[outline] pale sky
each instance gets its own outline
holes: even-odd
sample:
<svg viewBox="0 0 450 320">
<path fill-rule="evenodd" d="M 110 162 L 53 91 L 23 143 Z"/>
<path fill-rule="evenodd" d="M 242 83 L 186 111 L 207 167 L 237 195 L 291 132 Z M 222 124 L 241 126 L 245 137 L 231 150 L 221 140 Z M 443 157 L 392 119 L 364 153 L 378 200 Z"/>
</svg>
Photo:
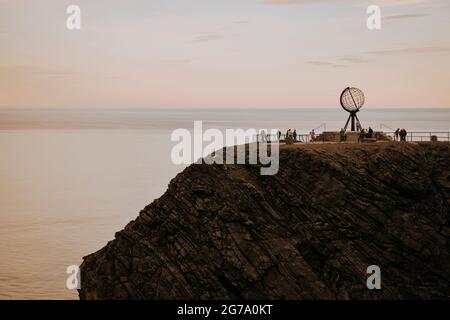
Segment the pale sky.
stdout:
<svg viewBox="0 0 450 320">
<path fill-rule="evenodd" d="M 42 108 L 144 108 L 187 107 L 210 108 L 233 107 L 309 107 L 338 105 L 340 91 L 348 86 L 357 86 L 365 92 L 367 105 L 377 107 L 401 106 L 422 107 L 450 107 L 450 1 L 444 0 L 146 0 L 0 0 L 0 107 L 13 108 L 31 107 Z M 66 27 L 66 7 L 71 4 L 80 5 L 82 12 L 82 30 L 69 32 Z M 382 30 L 370 32 L 366 26 L 368 4 L 378 4 L 382 10 Z"/>
</svg>

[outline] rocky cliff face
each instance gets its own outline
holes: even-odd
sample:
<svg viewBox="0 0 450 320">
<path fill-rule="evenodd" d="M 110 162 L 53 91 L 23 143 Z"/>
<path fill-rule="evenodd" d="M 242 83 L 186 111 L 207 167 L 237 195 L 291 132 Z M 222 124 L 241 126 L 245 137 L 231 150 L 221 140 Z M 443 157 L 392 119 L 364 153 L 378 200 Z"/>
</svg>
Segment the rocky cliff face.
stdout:
<svg viewBox="0 0 450 320">
<path fill-rule="evenodd" d="M 84 258 L 82 266 L 82 287 L 79 293 L 81 299 L 360 299 L 450 298 L 450 144 L 414 144 L 379 143 L 371 145 L 316 145 L 283 147 L 280 153 L 280 172 L 275 176 L 261 176 L 257 165 L 192 165 L 172 180 L 166 193 L 147 207 L 101 250 Z M 368 265 L 377 265 L 381 268 L 382 290 L 369 291 L 366 286 Z"/>
</svg>

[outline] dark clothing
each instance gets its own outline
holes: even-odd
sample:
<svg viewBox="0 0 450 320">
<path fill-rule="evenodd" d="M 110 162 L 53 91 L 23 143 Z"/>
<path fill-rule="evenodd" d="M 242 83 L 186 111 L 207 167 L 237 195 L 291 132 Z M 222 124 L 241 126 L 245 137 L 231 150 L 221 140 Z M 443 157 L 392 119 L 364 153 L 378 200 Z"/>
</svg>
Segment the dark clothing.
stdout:
<svg viewBox="0 0 450 320">
<path fill-rule="evenodd" d="M 361 130 L 358 138 L 358 142 L 362 142 L 360 141 L 364 140 L 365 136 L 365 134 L 364 130 Z"/>
<path fill-rule="evenodd" d="M 399 133 L 400 137 L 400 139 L 402 142 L 406 142 L 407 132 L 405 129 L 401 129 Z"/>
<path fill-rule="evenodd" d="M 344 130 L 341 130 L 340 133 L 340 141 L 343 142 L 346 140 L 346 134 Z"/>
</svg>

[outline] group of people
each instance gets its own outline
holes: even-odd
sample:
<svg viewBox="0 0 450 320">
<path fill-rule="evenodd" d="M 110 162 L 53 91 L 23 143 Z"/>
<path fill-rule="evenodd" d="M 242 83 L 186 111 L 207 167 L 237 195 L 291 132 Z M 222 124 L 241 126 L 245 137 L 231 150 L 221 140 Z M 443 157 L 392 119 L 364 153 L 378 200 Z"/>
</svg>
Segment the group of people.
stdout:
<svg viewBox="0 0 450 320">
<path fill-rule="evenodd" d="M 365 139 L 370 139 L 374 138 L 374 132 L 372 128 L 370 127 L 367 129 L 361 129 L 360 132 L 358 139 L 358 142 L 360 142 Z"/>
<path fill-rule="evenodd" d="M 358 128 L 359 134 L 358 139 L 358 143 L 366 139 L 370 139 L 375 138 L 375 134 L 374 130 L 370 127 L 366 129 L 359 126 Z M 287 144 L 291 144 L 301 139 L 295 128 L 294 130 L 288 129 L 284 137 Z M 408 132 L 404 128 L 402 129 L 398 128 L 395 132 L 395 141 L 406 141 Z M 347 130 L 342 127 L 339 133 L 340 142 L 344 142 L 347 141 Z M 310 141 L 315 141 L 318 137 L 313 128 L 309 134 Z M 278 131 L 278 141 L 281 141 L 282 133 L 281 131 Z"/>
<path fill-rule="evenodd" d="M 360 127 L 359 129 L 358 127 L 359 134 L 358 138 L 358 142 L 360 142 L 365 139 L 370 139 L 374 138 L 374 130 L 370 127 L 367 129 Z M 347 141 L 347 130 L 343 128 L 341 128 L 339 136 L 340 136 L 340 142 L 344 142 Z"/>
<path fill-rule="evenodd" d="M 358 139 L 358 143 L 366 139 L 370 139 L 375 138 L 374 130 L 370 127 L 367 129 L 360 127 L 358 127 L 359 134 Z M 292 144 L 300 140 L 300 136 L 294 128 L 294 130 L 288 129 L 284 136 L 284 141 L 288 144 Z M 395 141 L 406 141 L 407 137 L 407 132 L 404 128 L 402 129 L 398 128 L 395 132 Z M 339 133 L 340 142 L 347 142 L 347 130 L 342 127 Z M 313 128 L 309 134 L 310 141 L 316 141 L 318 136 Z M 266 135 L 264 131 L 261 132 L 260 138 L 262 142 L 270 141 L 269 135 Z M 282 137 L 282 132 L 278 130 L 277 137 L 278 135 L 278 141 L 281 141 Z"/>
<path fill-rule="evenodd" d="M 298 135 L 296 129 L 293 130 L 293 131 L 290 129 L 288 129 L 285 135 L 285 140 L 286 144 L 293 144 L 297 139 Z M 282 135 L 281 131 L 278 131 L 278 140 L 281 140 L 281 135 Z"/>
<path fill-rule="evenodd" d="M 297 135 L 298 137 L 297 132 L 295 128 L 293 131 L 290 129 L 288 129 L 286 133 L 286 138 L 292 138 L 295 142 L 297 139 Z"/>
<path fill-rule="evenodd" d="M 299 140 L 300 137 L 295 128 L 294 130 L 288 129 L 285 135 L 285 140 L 287 144 L 291 144 Z M 317 138 L 317 136 L 314 129 L 312 129 L 312 130 L 309 135 L 312 142 L 313 141 Z M 281 141 L 281 137 L 282 135 L 281 131 L 278 131 L 278 140 Z"/>
<path fill-rule="evenodd" d="M 399 127 L 395 132 L 395 141 L 399 141 L 406 142 L 407 132 L 404 128 L 400 129 Z"/>
</svg>

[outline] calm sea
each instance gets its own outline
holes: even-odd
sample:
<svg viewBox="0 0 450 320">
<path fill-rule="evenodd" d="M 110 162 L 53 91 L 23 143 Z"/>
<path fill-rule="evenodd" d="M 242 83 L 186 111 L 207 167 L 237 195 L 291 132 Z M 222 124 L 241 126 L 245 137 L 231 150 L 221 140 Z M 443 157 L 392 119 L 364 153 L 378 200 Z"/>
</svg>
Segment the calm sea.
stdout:
<svg viewBox="0 0 450 320">
<path fill-rule="evenodd" d="M 170 140 L 170 133 L 177 128 L 192 129 L 194 120 L 204 120 L 204 127 L 233 128 L 279 129 L 283 132 L 289 128 L 306 133 L 315 128 L 331 130 L 338 130 L 344 125 L 347 116 L 343 110 L 335 109 L 263 110 L 85 110 L 39 110 L 0 110 L 0 299 L 77 299 L 77 293 L 66 288 L 67 266 L 80 264 L 83 256 L 98 250 L 114 237 L 114 233 L 136 217 L 142 208 L 163 194 L 169 182 L 183 167 L 172 164 L 170 154 L 173 144 Z M 364 127 L 387 130 L 403 127 L 411 131 L 450 131 L 450 109 L 368 109 L 361 112 L 360 117 Z"/>
</svg>

